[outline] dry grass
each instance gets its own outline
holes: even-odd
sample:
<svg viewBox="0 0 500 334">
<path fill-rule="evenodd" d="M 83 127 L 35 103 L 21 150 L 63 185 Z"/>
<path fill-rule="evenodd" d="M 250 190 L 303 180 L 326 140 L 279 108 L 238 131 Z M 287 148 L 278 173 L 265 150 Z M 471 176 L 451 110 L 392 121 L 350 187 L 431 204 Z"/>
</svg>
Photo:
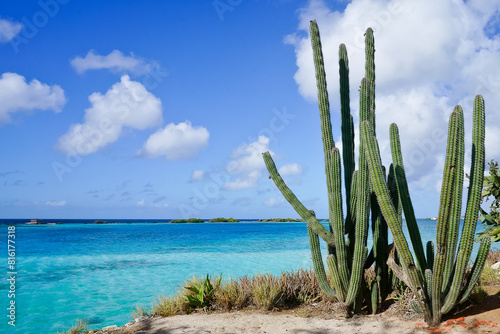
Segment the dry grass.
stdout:
<svg viewBox="0 0 500 334">
<path fill-rule="evenodd" d="M 135 310 L 133 310 L 131 311 L 133 319 L 138 318 L 142 316 L 149 316 L 147 308 L 137 305 Z"/>
<path fill-rule="evenodd" d="M 326 296 L 322 293 L 313 270 L 299 270 L 291 272 L 284 272 L 276 276 L 269 274 L 258 274 L 251 277 L 247 276 L 241 277 L 235 280 L 224 281 L 215 289 L 209 309 L 219 311 L 240 310 L 246 308 L 266 310 L 282 309 L 307 303 L 324 300 Z M 193 311 L 184 299 L 184 295 L 191 294 L 188 290 L 183 289 L 175 295 L 170 297 L 160 297 L 149 311 L 140 307 L 133 311 L 134 316 L 149 315 L 171 316 L 189 313 Z M 183 286 L 189 285 L 193 282 L 202 283 L 199 278 L 194 277 Z"/>
<path fill-rule="evenodd" d="M 500 262 L 500 250 L 490 250 L 488 255 L 487 257 L 487 261 L 491 262 L 493 264 L 497 262 Z"/>
<path fill-rule="evenodd" d="M 238 281 L 232 280 L 228 282 L 223 282 L 219 288 L 215 290 L 212 305 L 213 308 L 219 310 L 227 311 L 235 309 L 237 310 L 246 307 L 250 298 L 250 294 L 243 284 L 239 284 Z"/>
<path fill-rule="evenodd" d="M 152 315 L 157 315 L 167 317 L 189 313 L 189 309 L 186 300 L 184 299 L 184 295 L 178 294 L 177 295 L 168 297 L 159 297 L 158 299 L 152 307 L 149 313 Z"/>
<path fill-rule="evenodd" d="M 80 319 L 78 319 L 75 324 L 69 331 L 65 331 L 65 330 L 61 332 L 57 331 L 57 334 L 83 334 L 88 332 L 88 330 L 87 323 L 84 321 Z"/>
<path fill-rule="evenodd" d="M 312 270 L 306 270 L 301 269 L 291 272 L 281 272 L 281 281 L 284 303 L 289 304 L 298 304 L 314 302 L 319 299 L 326 299 L 322 292 L 315 274 Z"/>
<path fill-rule="evenodd" d="M 487 257 L 485 265 L 480 277 L 479 281 L 480 285 L 500 285 L 500 271 L 492 269 L 491 266 L 495 263 L 500 261 L 500 250 L 490 250 L 490 251 Z"/>
<path fill-rule="evenodd" d="M 276 277 L 270 274 L 261 274 L 253 277 L 252 284 L 252 301 L 255 306 L 260 309 L 269 310 L 274 308 L 279 305 L 282 301 L 283 293 L 282 289 L 282 285 L 278 277 Z"/>
</svg>

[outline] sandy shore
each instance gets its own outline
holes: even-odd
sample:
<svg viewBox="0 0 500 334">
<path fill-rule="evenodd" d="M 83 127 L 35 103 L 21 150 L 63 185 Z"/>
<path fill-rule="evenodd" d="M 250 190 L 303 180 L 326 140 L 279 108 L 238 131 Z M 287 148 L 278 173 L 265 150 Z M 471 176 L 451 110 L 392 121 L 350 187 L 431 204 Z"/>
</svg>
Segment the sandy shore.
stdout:
<svg viewBox="0 0 500 334">
<path fill-rule="evenodd" d="M 106 330 L 93 330 L 92 334 L 241 334 L 363 334 L 386 333 L 390 334 L 427 333 L 448 333 L 452 334 L 473 333 L 485 333 L 500 334 L 500 286 L 484 287 L 489 294 L 479 304 L 466 308 L 462 311 L 444 318 L 438 329 L 430 331 L 422 319 L 408 319 L 409 316 L 388 311 L 374 315 L 357 315 L 351 318 L 340 317 L 337 311 L 318 313 L 308 317 L 299 317 L 299 311 L 293 310 L 278 312 L 267 312 L 246 310 L 224 313 L 196 313 L 171 317 L 142 317 L 122 327 L 112 326 Z"/>
<path fill-rule="evenodd" d="M 184 315 L 165 318 L 159 317 L 147 319 L 118 329 L 101 332 L 116 334 L 120 333 L 149 334 L 220 334 L 224 333 L 239 334 L 310 334 L 371 333 L 391 333 L 395 334 L 414 333 L 429 333 L 415 325 L 415 321 L 403 321 L 399 319 L 378 315 L 357 317 L 349 319 L 337 319 L 303 318 L 288 314 L 278 314 L 272 313 L 268 314 L 239 312 L 218 314 L 198 314 Z"/>
<path fill-rule="evenodd" d="M 357 316 L 347 319 L 326 319 L 319 317 L 299 317 L 292 314 L 247 312 L 214 313 L 208 314 L 200 313 L 170 317 L 146 317 L 139 321 L 132 322 L 120 328 L 116 327 L 92 332 L 94 334 L 370 334 L 381 333 L 385 334 L 436 333 L 462 334 L 467 333 L 483 333 L 500 334 L 500 329 L 496 322 L 500 322 L 500 309 L 496 309 L 478 314 L 443 321 L 439 328 L 429 329 L 422 320 L 407 320 L 384 314 Z"/>
</svg>

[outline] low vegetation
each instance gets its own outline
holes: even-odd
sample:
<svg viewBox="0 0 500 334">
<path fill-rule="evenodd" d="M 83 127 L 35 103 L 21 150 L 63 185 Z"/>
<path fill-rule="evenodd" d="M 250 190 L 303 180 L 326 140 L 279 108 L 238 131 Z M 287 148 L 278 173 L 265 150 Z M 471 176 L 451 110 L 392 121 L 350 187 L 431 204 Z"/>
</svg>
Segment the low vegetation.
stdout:
<svg viewBox="0 0 500 334">
<path fill-rule="evenodd" d="M 479 217 L 485 228 L 485 232 L 480 233 L 479 238 L 490 237 L 493 242 L 500 242 L 500 171 L 498 162 L 491 160 L 489 163 L 489 176 L 485 176 L 483 185 L 484 189 L 481 195 L 481 201 L 486 202 L 491 199 L 490 209 L 489 213 L 482 209 L 480 209 L 481 213 Z"/>
<path fill-rule="evenodd" d="M 480 277 L 479 282 L 480 286 L 500 286 L 500 271 L 491 268 L 492 265 L 500 261 L 500 250 L 490 250 L 487 257 L 485 265 Z"/>
<path fill-rule="evenodd" d="M 207 276 L 204 280 L 194 277 L 185 283 L 185 288 L 173 296 L 159 298 L 148 312 L 141 309 L 140 315 L 146 313 L 150 315 L 169 316 L 184 314 L 188 314 L 199 309 L 207 311 L 224 311 L 248 309 L 261 310 L 277 310 L 289 308 L 307 303 L 329 300 L 321 291 L 319 284 L 312 270 L 299 270 L 291 272 L 282 272 L 281 275 L 262 274 L 221 281 Z M 204 286 L 212 293 L 204 299 L 197 288 L 193 290 L 189 287 L 200 287 Z M 196 303 L 190 303 L 192 299 L 196 299 Z M 135 310 L 133 314 L 139 314 Z"/>
<path fill-rule="evenodd" d="M 194 218 L 191 218 L 187 219 L 174 219 L 169 222 L 171 223 L 202 223 L 206 222 L 202 219 Z"/>
<path fill-rule="evenodd" d="M 216 217 L 218 218 L 214 218 L 209 221 L 210 222 L 239 222 L 239 220 L 232 218 Z"/>
<path fill-rule="evenodd" d="M 272 218 L 270 219 L 259 219 L 259 222 L 302 222 L 305 220 L 301 219 L 285 218 Z"/>
<path fill-rule="evenodd" d="M 87 324 L 86 322 L 80 319 L 79 318 L 76 322 L 76 323 L 70 330 L 66 331 L 65 330 L 61 332 L 57 331 L 57 334 L 81 334 L 88 333 L 88 329 Z"/>
</svg>

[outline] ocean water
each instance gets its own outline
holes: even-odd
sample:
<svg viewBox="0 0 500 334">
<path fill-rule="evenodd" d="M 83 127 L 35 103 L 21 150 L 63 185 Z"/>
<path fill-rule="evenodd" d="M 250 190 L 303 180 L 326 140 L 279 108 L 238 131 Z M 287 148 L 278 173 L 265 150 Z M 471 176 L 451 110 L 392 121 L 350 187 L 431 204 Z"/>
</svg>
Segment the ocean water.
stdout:
<svg viewBox="0 0 500 334">
<path fill-rule="evenodd" d="M 222 274 L 225 279 L 266 272 L 276 274 L 280 272 L 312 267 L 306 226 L 304 222 L 278 223 L 262 223 L 249 221 L 237 223 L 168 224 L 142 220 L 129 221 L 119 220 L 112 224 L 87 224 L 93 220 L 85 221 L 63 220 L 64 224 L 56 225 L 24 225 L 25 220 L 0 220 L 0 236 L 4 251 L 0 253 L 0 266 L 3 270 L 5 279 L 0 283 L 0 293 L 4 312 L 0 326 L 0 333 L 44 334 L 70 328 L 77 318 L 86 319 L 91 329 L 112 325 L 123 325 L 131 320 L 131 310 L 138 305 L 148 307 L 160 296 L 173 294 L 181 288 L 184 281 L 194 276 Z M 15 294 L 16 316 L 15 327 L 8 325 L 9 291 L 7 242 L 8 226 L 15 226 L 16 268 Z M 419 220 L 423 240 L 435 240 L 435 221 Z M 478 225 L 477 232 L 482 231 L 482 226 Z"/>
</svg>

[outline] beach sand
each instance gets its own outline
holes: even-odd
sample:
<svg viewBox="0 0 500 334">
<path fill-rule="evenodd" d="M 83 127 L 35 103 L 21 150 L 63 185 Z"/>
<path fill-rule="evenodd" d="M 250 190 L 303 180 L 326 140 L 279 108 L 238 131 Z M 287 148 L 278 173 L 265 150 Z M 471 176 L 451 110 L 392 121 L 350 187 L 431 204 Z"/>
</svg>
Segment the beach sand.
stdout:
<svg viewBox="0 0 500 334">
<path fill-rule="evenodd" d="M 295 316 L 291 314 L 269 313 L 247 312 L 214 313 L 210 314 L 200 313 L 170 317 L 151 317 L 142 321 L 131 323 L 121 328 L 105 331 L 97 331 L 93 333 L 120 334 L 239 334 L 361 334 L 388 333 L 392 334 L 425 333 L 487 333 L 500 334 L 500 329 L 495 325 L 495 321 L 500 322 L 500 308 L 479 314 L 452 319 L 443 322 L 439 328 L 428 328 L 422 320 L 405 320 L 398 317 L 388 316 L 384 314 L 357 316 L 347 319 L 327 319 L 315 317 L 306 318 Z"/>
<path fill-rule="evenodd" d="M 419 333 L 485 333 L 500 334 L 500 286 L 486 287 L 488 295 L 478 305 L 467 307 L 459 313 L 444 316 L 440 328 L 429 328 L 421 318 L 408 318 L 390 310 L 374 315 L 356 315 L 351 318 L 347 318 L 336 316 L 337 312 L 316 313 L 307 317 L 300 317 L 300 310 L 292 310 L 276 312 L 252 311 L 238 311 L 222 313 L 216 312 L 206 313 L 202 312 L 171 317 L 162 317 L 156 316 L 142 317 L 140 321 L 134 321 L 120 328 L 116 327 L 107 330 L 91 331 L 95 334 L 217 334 L 352 334 L 369 334 L 382 333 L 396 334 Z"/>
<path fill-rule="evenodd" d="M 363 316 L 347 319 L 302 318 L 290 314 L 268 313 L 270 314 L 241 312 L 232 312 L 230 313 L 208 314 L 199 313 L 188 315 L 183 315 L 165 318 L 159 317 L 154 317 L 117 330 L 109 331 L 102 333 L 169 334 L 217 334 L 221 333 L 242 334 L 259 334 L 263 333 L 270 334 L 313 334 L 326 333 L 330 334 L 337 333 L 391 333 L 397 334 L 410 333 L 426 333 L 426 331 L 418 328 L 413 321 L 401 321 L 400 319 L 381 316 Z"/>
</svg>

